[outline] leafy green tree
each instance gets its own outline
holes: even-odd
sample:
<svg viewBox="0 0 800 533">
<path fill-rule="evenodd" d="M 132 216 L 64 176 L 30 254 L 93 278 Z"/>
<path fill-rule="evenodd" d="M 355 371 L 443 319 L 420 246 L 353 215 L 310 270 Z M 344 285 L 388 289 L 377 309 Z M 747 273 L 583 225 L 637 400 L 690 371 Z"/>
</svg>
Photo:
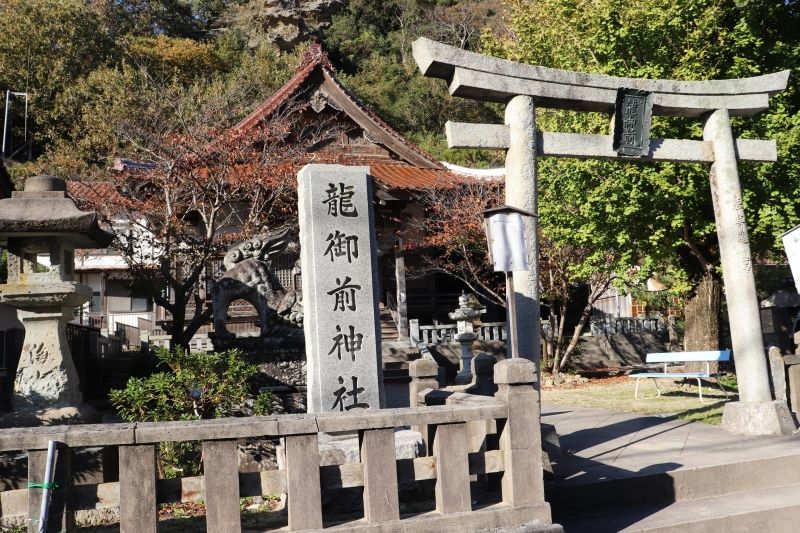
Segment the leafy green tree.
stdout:
<svg viewBox="0 0 800 533">
<path fill-rule="evenodd" d="M 105 20 L 83 0 L 48 1 L 44 0 L 7 0 L 0 5 L 0 90 L 27 91 L 30 96 L 30 118 L 29 128 L 35 140 L 35 146 L 40 149 L 55 137 L 64 125 L 53 113 L 55 102 L 59 94 L 93 69 L 108 63 L 114 54 L 115 44 L 109 34 Z"/>
<path fill-rule="evenodd" d="M 630 77 L 696 80 L 752 76 L 795 67 L 800 53 L 800 11 L 797 0 L 774 2 L 757 0 L 745 3 L 722 0 L 651 0 L 632 3 L 619 0 L 545 0 L 534 2 L 507 0 L 509 34 L 484 34 L 484 51 L 504 58 L 552 67 Z M 700 165 L 638 164 L 591 161 L 543 160 L 540 166 L 540 223 L 548 238 L 595 252 L 573 267 L 576 272 L 592 273 L 611 249 L 620 251 L 610 268 L 624 280 L 636 282 L 656 271 L 668 272 L 675 283 L 672 290 L 687 296 L 685 349 L 712 349 L 718 346 L 721 283 L 719 254 L 706 167 Z M 733 125 L 737 137 L 778 139 L 779 161 L 774 164 L 741 164 L 740 173 L 753 254 L 759 258 L 775 258 L 781 251 L 777 236 L 800 221 L 800 122 L 796 76 L 791 78 L 788 90 L 772 98 L 769 111 L 755 117 L 736 119 Z M 538 119 L 542 130 L 608 133 L 607 116 L 542 110 Z M 702 138 L 702 124 L 696 120 L 656 117 L 651 136 L 669 138 Z"/>
<path fill-rule="evenodd" d="M 462 41 L 465 47 L 473 46 L 479 29 L 497 17 L 497 11 L 490 9 L 494 2 L 437 2 L 430 0 L 395 0 L 378 4 L 367 0 L 350 0 L 341 12 L 333 17 L 331 26 L 321 32 L 322 41 L 329 50 L 335 63 L 341 66 L 341 79 L 349 89 L 394 127 L 437 158 L 469 166 L 496 166 L 502 163 L 497 153 L 456 150 L 447 150 L 443 135 L 445 121 L 450 120 L 481 122 L 496 122 L 502 119 L 497 106 L 450 96 L 441 82 L 422 77 L 411 55 L 411 44 L 418 36 L 436 36 L 454 44 L 462 42 L 460 37 L 450 38 L 445 30 L 449 23 L 457 24 L 458 16 L 447 17 L 457 9 L 457 4 L 469 4 L 474 15 L 469 20 L 471 38 Z M 485 10 L 474 7 L 485 4 L 489 6 Z"/>
</svg>

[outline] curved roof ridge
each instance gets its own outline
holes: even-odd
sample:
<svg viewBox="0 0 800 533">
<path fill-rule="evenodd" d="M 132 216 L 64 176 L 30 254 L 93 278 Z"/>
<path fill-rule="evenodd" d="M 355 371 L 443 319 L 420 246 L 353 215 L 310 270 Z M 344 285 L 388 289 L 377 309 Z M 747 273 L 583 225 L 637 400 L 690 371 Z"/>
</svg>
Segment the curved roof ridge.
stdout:
<svg viewBox="0 0 800 533">
<path fill-rule="evenodd" d="M 308 50 L 304 54 L 298 72 L 285 84 L 262 104 L 237 124 L 230 129 L 234 131 L 246 130 L 255 126 L 267 117 L 301 89 L 304 83 L 318 66 L 322 71 L 323 76 L 341 92 L 343 97 L 349 100 L 357 110 L 395 141 L 424 162 L 432 168 L 444 168 L 438 160 L 411 142 L 403 135 L 385 121 L 345 87 L 335 75 L 336 71 L 330 60 L 329 56 L 320 43 L 315 42 L 310 45 Z"/>
<path fill-rule="evenodd" d="M 239 130 L 252 127 L 275 110 L 298 90 L 311 74 L 317 66 L 326 69 L 332 73 L 337 72 L 327 53 L 319 43 L 313 41 L 303 56 L 298 71 L 295 75 L 263 103 L 233 127 L 232 130 Z"/>
<path fill-rule="evenodd" d="M 342 91 L 345 96 L 374 122 L 391 136 L 421 157 L 426 160 L 435 168 L 443 169 L 444 167 L 438 160 L 411 142 L 403 135 L 390 125 L 352 93 L 333 75 L 333 72 L 326 72 L 327 76 L 333 84 Z"/>
</svg>

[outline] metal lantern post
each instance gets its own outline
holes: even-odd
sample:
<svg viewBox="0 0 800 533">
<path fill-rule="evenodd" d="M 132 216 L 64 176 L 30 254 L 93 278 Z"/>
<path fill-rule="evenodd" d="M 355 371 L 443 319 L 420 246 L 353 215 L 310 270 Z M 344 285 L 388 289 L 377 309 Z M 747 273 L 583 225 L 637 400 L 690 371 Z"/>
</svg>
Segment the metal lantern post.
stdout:
<svg viewBox="0 0 800 533">
<path fill-rule="evenodd" d="M 483 210 L 485 228 L 489 254 L 495 272 L 504 272 L 506 279 L 506 293 L 510 352 L 512 357 L 519 357 L 517 322 L 515 304 L 513 275 L 508 274 L 517 271 L 528 271 L 530 267 L 528 260 L 528 246 L 525 229 L 530 220 L 537 216 L 527 211 L 505 205 L 498 208 Z"/>
</svg>

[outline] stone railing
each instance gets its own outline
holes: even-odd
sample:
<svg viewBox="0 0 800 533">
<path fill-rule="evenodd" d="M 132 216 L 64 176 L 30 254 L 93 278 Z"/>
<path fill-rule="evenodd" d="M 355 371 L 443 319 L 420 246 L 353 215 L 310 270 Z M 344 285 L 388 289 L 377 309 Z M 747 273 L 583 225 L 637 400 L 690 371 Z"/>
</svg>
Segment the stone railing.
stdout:
<svg viewBox="0 0 800 533">
<path fill-rule="evenodd" d="M 667 325 L 665 321 L 662 317 L 642 317 L 624 317 L 618 318 L 610 317 L 592 320 L 590 324 L 590 330 L 593 335 L 606 335 L 624 333 L 646 333 L 667 332 Z"/>
<path fill-rule="evenodd" d="M 42 482 L 48 440 L 59 442 L 60 479 L 81 479 L 80 471 L 66 474 L 73 449 L 98 446 L 118 448 L 119 481 L 84 485 L 60 482 L 53 492 L 50 523 L 57 522 L 68 531 L 74 531 L 74 511 L 118 507 L 121 532 L 158 532 L 158 504 L 163 503 L 205 500 L 207 531 L 241 532 L 240 497 L 286 494 L 287 530 L 321 531 L 326 522 L 321 499 L 321 490 L 363 486 L 363 518 L 336 527 L 336 531 L 455 531 L 463 533 L 541 522 L 543 531 L 561 531 L 560 526 L 547 527 L 551 522 L 550 509 L 544 498 L 538 413 L 538 393 L 534 390 L 535 370 L 533 363 L 515 358 L 495 365 L 495 380 L 498 390 L 494 398 L 460 394 L 458 404 L 338 413 L 288 415 L 179 422 L 61 426 L 0 430 L 0 452 L 23 451 L 28 456 L 29 482 Z M 203 477 L 157 480 L 156 453 L 158 442 L 202 441 Z M 249 438 L 283 439 L 285 458 L 282 469 L 240 474 L 236 440 Z M 320 466 L 319 433 L 351 432 L 359 435 L 360 463 Z M 2 519 L 16 518 L 33 526 L 38 523 L 42 489 L 34 488 L 0 492 Z M 402 517 L 397 484 L 424 480 L 435 480 L 435 511 Z M 395 460 L 395 427 L 418 427 L 428 444 L 426 456 L 402 460 Z M 474 508 L 469 478 L 493 473 L 500 477 L 500 490 L 495 504 Z M 495 431 L 491 446 L 474 441 L 478 427 L 482 436 Z M 427 384 L 417 379 L 416 387 Z"/>
<path fill-rule="evenodd" d="M 149 334 L 146 332 L 142 332 L 141 336 L 141 340 L 152 347 L 171 348 L 171 336 L 167 334 Z M 214 350 L 211 340 L 207 334 L 195 334 L 190 341 L 190 350 L 193 352 L 209 352 Z"/>
<path fill-rule="evenodd" d="M 457 324 L 419 325 L 418 320 L 413 319 L 409 321 L 410 336 L 414 342 L 428 344 L 434 344 L 451 342 L 455 342 L 455 336 L 457 333 Z M 477 327 L 475 332 L 480 340 L 496 340 L 503 341 L 507 340 L 507 322 L 483 322 Z"/>
</svg>

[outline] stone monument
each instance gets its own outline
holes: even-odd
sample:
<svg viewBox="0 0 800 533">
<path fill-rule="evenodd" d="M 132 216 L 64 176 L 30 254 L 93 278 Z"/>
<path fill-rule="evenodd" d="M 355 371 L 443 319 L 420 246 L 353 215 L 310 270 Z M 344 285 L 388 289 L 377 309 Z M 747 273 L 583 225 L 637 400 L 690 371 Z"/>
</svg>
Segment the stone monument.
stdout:
<svg viewBox="0 0 800 533">
<path fill-rule="evenodd" d="M 15 380 L 11 412 L 0 419 L 0 425 L 12 426 L 66 423 L 84 420 L 91 415 L 91 408 L 83 404 L 77 375 L 66 339 L 66 324 L 73 318 L 73 309 L 88 301 L 92 293 L 90 287 L 74 282 L 74 248 L 103 248 L 111 243 L 113 236 L 99 227 L 97 213 L 80 211 L 71 199 L 66 197 L 66 185 L 62 179 L 49 176 L 35 176 L 27 180 L 23 192 L 13 192 L 12 198 L 0 200 L 0 242 L 8 251 L 8 283 L 0 286 L 0 302 L 16 308 L 25 328 L 25 338 Z M 37 257 L 47 255 L 49 266 L 38 265 Z"/>
<path fill-rule="evenodd" d="M 786 89 L 789 70 L 745 79 L 688 81 L 623 78 L 553 69 L 488 57 L 420 37 L 413 45 L 413 55 L 423 75 L 446 80 L 451 95 L 506 104 L 505 124 L 446 123 L 449 146 L 455 148 L 506 149 L 506 204 L 537 214 L 537 158 L 546 156 L 627 161 L 666 161 L 708 164 L 733 348 L 741 401 L 725 404 L 722 426 L 731 432 L 747 434 L 790 434 L 794 428 L 786 402 L 771 398 L 745 215 L 743 208 L 738 172 L 738 160 L 775 161 L 777 157 L 776 141 L 734 138 L 729 117 L 754 115 L 769 108 L 769 97 Z M 529 272 L 514 272 L 520 355 L 538 362 L 540 343 L 537 228 L 535 218 L 529 229 Z M 536 107 L 607 113 L 624 128 L 602 135 L 536 131 Z M 693 118 L 704 122 L 703 140 L 649 138 L 650 114 Z"/>
<path fill-rule="evenodd" d="M 308 165 L 299 172 L 299 215 L 301 250 L 302 285 L 304 297 L 308 412 L 347 412 L 352 410 L 381 408 L 384 404 L 381 354 L 375 229 L 372 188 L 368 167 L 353 167 L 337 165 Z"/>
</svg>

